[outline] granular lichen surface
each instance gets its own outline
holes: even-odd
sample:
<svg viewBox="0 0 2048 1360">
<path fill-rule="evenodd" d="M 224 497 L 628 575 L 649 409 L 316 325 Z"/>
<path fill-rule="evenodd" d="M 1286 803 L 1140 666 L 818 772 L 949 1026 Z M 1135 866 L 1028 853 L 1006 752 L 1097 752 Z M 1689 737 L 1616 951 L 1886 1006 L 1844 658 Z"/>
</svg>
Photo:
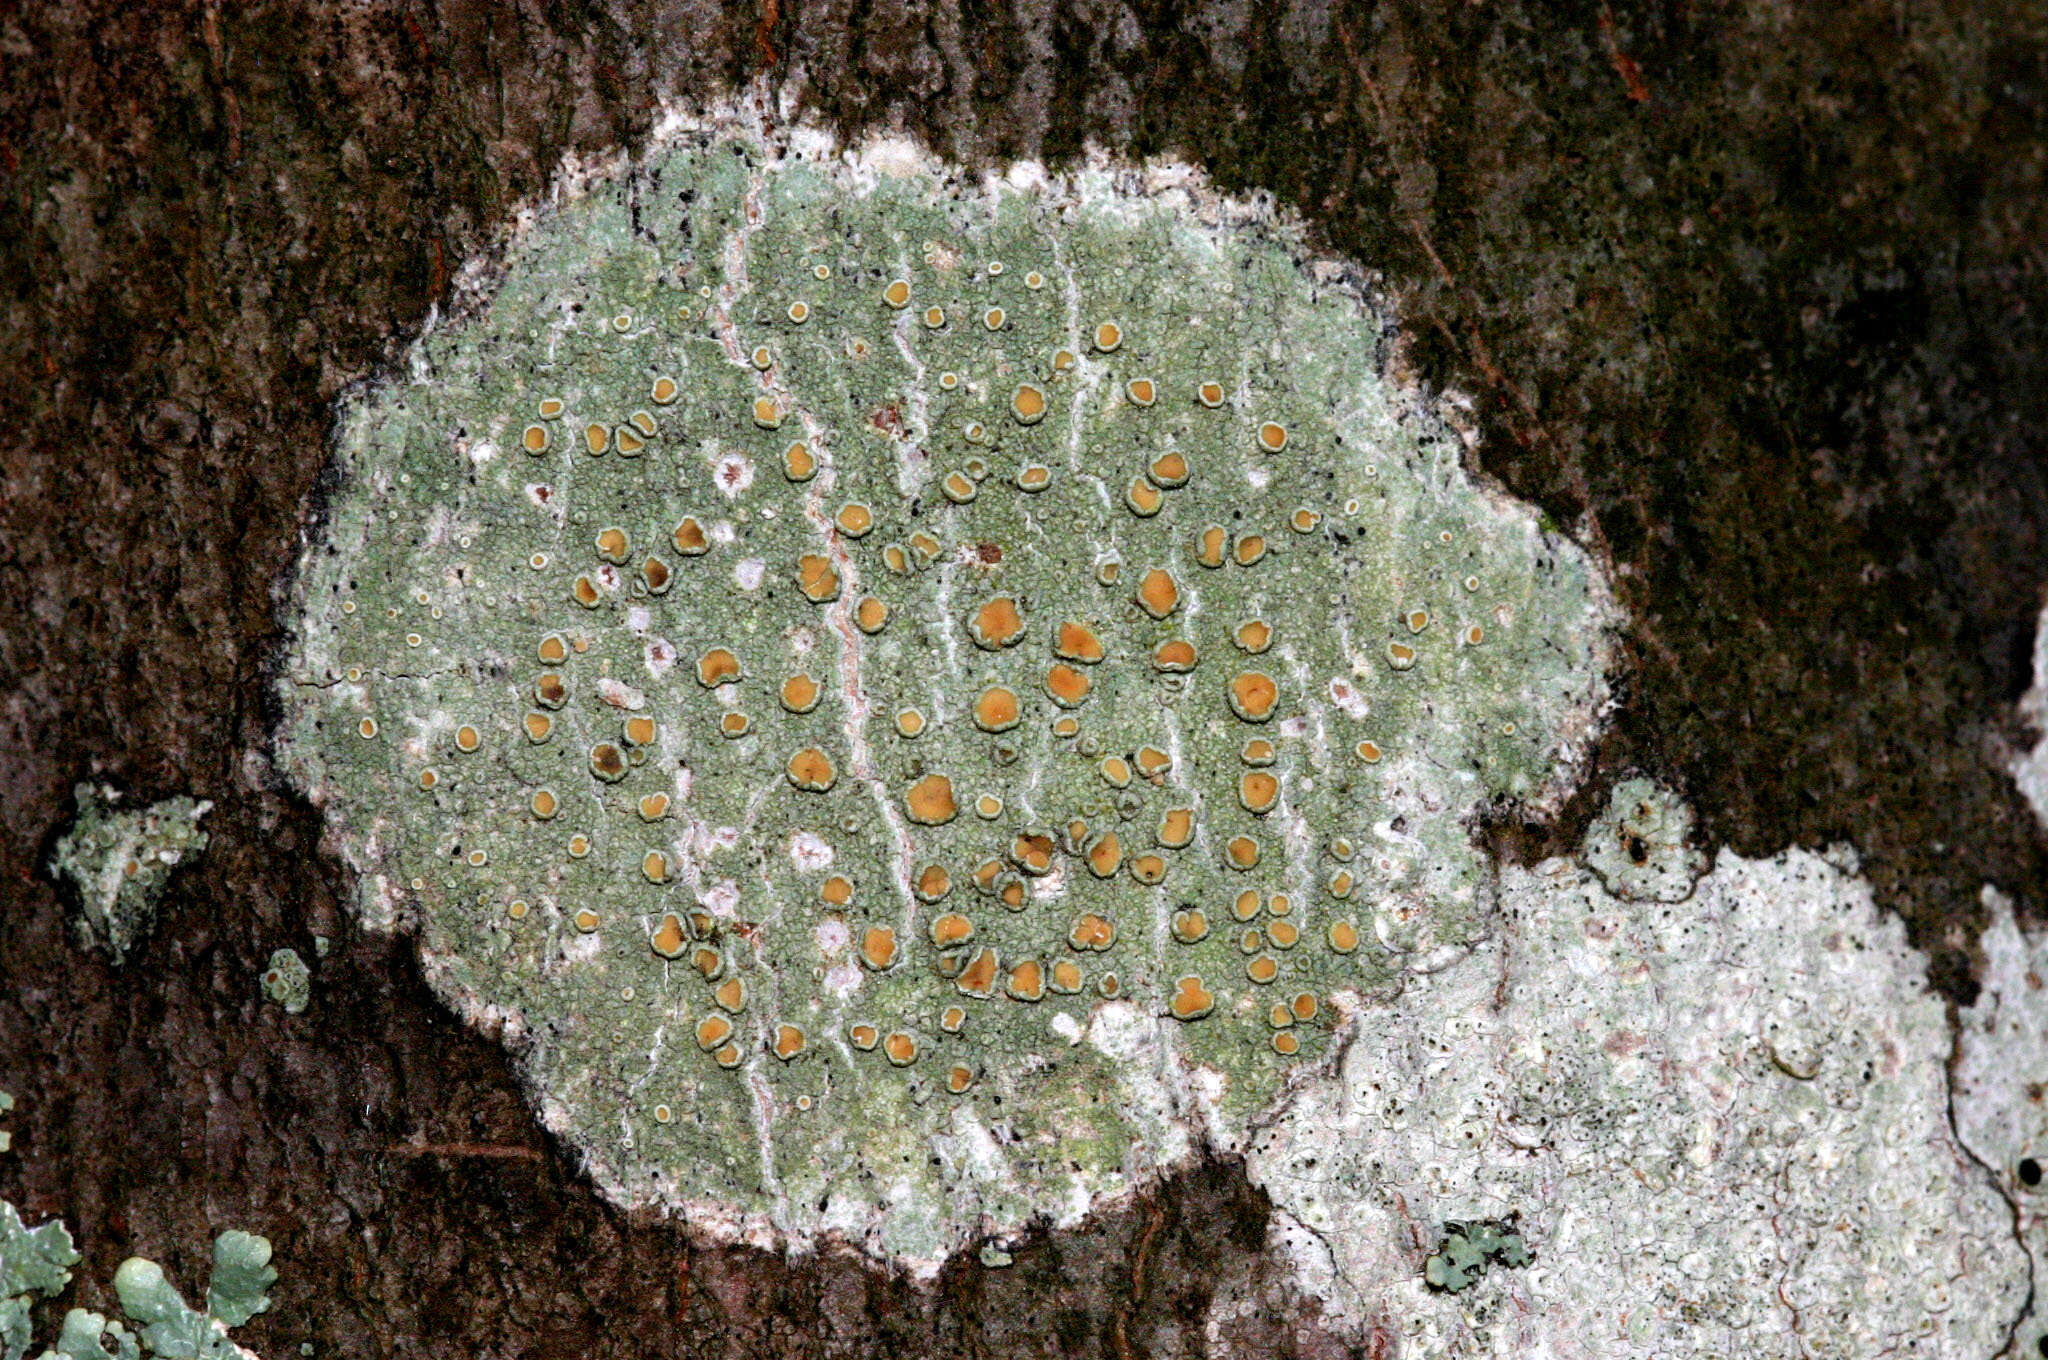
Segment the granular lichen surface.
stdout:
<svg viewBox="0 0 2048 1360">
<path fill-rule="evenodd" d="M 697 131 L 530 221 L 466 314 L 423 338 L 404 373 L 352 403 L 341 422 L 339 491 L 298 578 L 283 747 L 288 767 L 326 808 L 373 925 L 410 924 L 442 994 L 515 1045 L 542 1110 L 614 1195 L 802 1239 L 830 1230 L 924 1259 L 973 1230 L 1072 1214 L 1209 1138 L 1227 1141 L 1409 972 L 1455 960 L 1485 931 L 1493 883 L 1467 822 L 1488 799 L 1540 799 L 1586 729 L 1598 692 L 1595 586 L 1581 555 L 1464 473 L 1460 445 L 1418 394 L 1387 379 L 1388 335 L 1355 270 L 1310 259 L 1270 210 L 1217 198 L 1186 174 L 1101 169 L 969 183 L 899 147 L 866 153 Z"/>
</svg>

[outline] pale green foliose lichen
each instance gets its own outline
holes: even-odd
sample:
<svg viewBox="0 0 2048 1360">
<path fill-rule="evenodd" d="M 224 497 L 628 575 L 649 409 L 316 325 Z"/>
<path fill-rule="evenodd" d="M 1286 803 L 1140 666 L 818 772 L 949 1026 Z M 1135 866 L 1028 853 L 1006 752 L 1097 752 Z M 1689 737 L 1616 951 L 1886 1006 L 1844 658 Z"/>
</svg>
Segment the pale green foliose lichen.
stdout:
<svg viewBox="0 0 2048 1360">
<path fill-rule="evenodd" d="M 155 1262 L 135 1256 L 118 1266 L 111 1285 L 133 1330 L 119 1321 L 82 1308 L 68 1309 L 53 1347 L 40 1353 L 43 1360 L 258 1360 L 226 1334 L 271 1306 L 267 1292 L 278 1276 L 270 1264 L 272 1247 L 266 1237 L 232 1229 L 216 1238 L 205 1310 L 190 1307 Z M 38 1297 L 51 1298 L 63 1292 L 80 1257 L 62 1220 L 52 1219 L 30 1230 L 13 1204 L 0 1199 L 0 1360 L 24 1360 L 32 1340 L 31 1310 Z M 12 1098 L 0 1092 L 0 1112 L 12 1108 Z"/>
<path fill-rule="evenodd" d="M 1580 552 L 1470 475 L 1437 409 L 1391 377 L 1391 333 L 1357 269 L 1311 258 L 1271 208 L 1218 197 L 1187 170 L 1094 168 L 972 181 L 893 143 L 855 153 L 730 125 L 681 128 L 635 165 L 531 220 L 460 319 L 432 329 L 400 375 L 349 404 L 338 435 L 339 488 L 297 578 L 281 755 L 330 820 L 372 926 L 410 925 L 441 994 L 515 1046 L 542 1112 L 618 1199 L 785 1241 L 836 1235 L 925 1266 L 976 1232 L 1073 1217 L 1210 1140 L 1227 1144 L 1407 977 L 1457 960 L 1486 933 L 1494 881 L 1466 823 L 1489 800 L 1543 800 L 1584 743 L 1601 698 L 1600 586 Z"/>
<path fill-rule="evenodd" d="M 1514 1269 L 1527 1265 L 1534 1259 L 1512 1220 L 1446 1224 L 1435 1251 L 1424 1262 L 1424 1281 L 1433 1289 L 1451 1293 L 1461 1292 L 1486 1274 L 1494 1263 Z"/>
<path fill-rule="evenodd" d="M 55 1296 L 70 1281 L 70 1269 L 80 1258 L 63 1223 L 54 1219 L 29 1229 L 12 1203 L 0 1199 L 0 1360 L 22 1360 L 31 1341 L 31 1307 L 38 1296 Z"/>
<path fill-rule="evenodd" d="M 310 969 L 304 960 L 293 948 L 280 948 L 270 955 L 261 980 L 264 994 L 290 1014 L 301 1014 L 310 1002 Z"/>
<path fill-rule="evenodd" d="M 152 928 L 158 901 L 174 869 L 205 850 L 209 836 L 198 824 L 211 808 L 210 802 L 175 796 L 143 809 L 119 809 L 120 796 L 114 789 L 83 782 L 75 787 L 76 818 L 53 852 L 49 870 L 69 886 L 77 899 L 73 925 L 84 947 L 104 949 L 118 965 Z"/>
</svg>

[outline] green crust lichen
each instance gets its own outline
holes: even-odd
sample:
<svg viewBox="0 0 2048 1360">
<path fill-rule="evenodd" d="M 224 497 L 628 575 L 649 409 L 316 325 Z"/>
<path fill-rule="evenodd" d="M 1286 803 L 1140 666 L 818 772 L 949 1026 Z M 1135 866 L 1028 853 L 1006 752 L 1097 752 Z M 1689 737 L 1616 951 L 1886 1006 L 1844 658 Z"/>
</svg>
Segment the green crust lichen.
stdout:
<svg viewBox="0 0 2048 1360">
<path fill-rule="evenodd" d="M 119 965 L 153 927 L 157 904 L 175 868 L 205 851 L 209 836 L 198 824 L 211 808 L 211 803 L 177 796 L 136 811 L 119 808 L 120 795 L 113 789 L 83 782 L 75 787 L 76 817 L 52 854 L 49 870 L 72 890 L 76 900 L 74 927 L 83 946 L 103 950 Z"/>
<path fill-rule="evenodd" d="M 261 980 L 265 996 L 291 1014 L 301 1014 L 310 1002 L 310 969 L 302 957 L 292 948 L 280 948 L 270 955 Z"/>
<path fill-rule="evenodd" d="M 1582 556 L 1465 473 L 1456 437 L 1386 373 L 1388 332 L 1355 270 L 1309 259 L 1272 212 L 1127 171 L 968 184 L 900 149 L 856 157 L 729 130 L 690 132 L 526 229 L 472 313 L 422 339 L 406 373 L 349 405 L 339 435 L 340 489 L 298 579 L 282 753 L 337 828 L 371 924 L 410 923 L 442 993 L 516 1043 L 543 1112 L 623 1199 L 728 1210 L 797 1237 L 835 1229 L 891 1252 L 932 1252 L 974 1224 L 1067 1213 L 1272 1105 L 1292 1065 L 1321 1058 L 1347 1010 L 1462 952 L 1484 928 L 1491 881 L 1464 822 L 1487 799 L 1543 796 L 1598 700 L 1596 588 Z M 972 942 L 942 950 L 930 933 L 947 912 L 969 919 Z M 1058 656 L 1066 622 L 1085 625 L 1105 655 Z M 1016 696 L 1015 726 L 997 703 L 978 726 L 976 699 L 993 686 Z M 1192 814 L 1185 848 L 1161 848 L 1170 810 Z M 1181 943 L 1175 913 L 1203 911 L 1207 937 Z M 913 891 L 929 864 L 951 878 L 940 901 Z M 781 701 L 796 674 L 817 682 L 815 705 Z M 721 1010 L 715 987 L 735 978 L 745 1005 Z M 1272 630 L 1258 652 L 1236 630 L 1254 619 Z M 891 1063 L 890 1034 L 914 1040 L 915 1060 Z M 1158 649 L 1191 642 L 1191 670 Z"/>
</svg>

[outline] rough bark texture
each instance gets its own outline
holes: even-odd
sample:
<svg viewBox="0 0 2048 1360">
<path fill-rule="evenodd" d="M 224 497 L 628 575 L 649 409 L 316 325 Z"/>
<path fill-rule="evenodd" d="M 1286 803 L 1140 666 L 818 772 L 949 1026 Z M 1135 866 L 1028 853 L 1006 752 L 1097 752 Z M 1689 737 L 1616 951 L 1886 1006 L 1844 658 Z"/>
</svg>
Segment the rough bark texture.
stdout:
<svg viewBox="0 0 2048 1360">
<path fill-rule="evenodd" d="M 1473 394 L 1487 433 L 1481 465 L 1612 557 L 1630 617 L 1624 699 L 1602 764 L 1655 769 L 1698 803 L 1709 838 L 1749 853 L 1848 839 L 1955 999 L 1969 997 L 1980 884 L 1995 881 L 2041 919 L 2048 846 L 2003 772 L 2048 564 L 2048 359 L 2042 298 L 2048 239 L 2048 9 L 1978 0 L 1800 5 L 986 3 L 696 5 L 99 5 L 81 2 L 0 11 L 0 369 L 11 381 L 0 535 L 0 1084 L 22 1100 L 0 1194 L 72 1223 L 98 1281 L 134 1250 L 193 1280 L 210 1230 L 240 1225 L 275 1239 L 284 1284 L 245 1339 L 272 1356 L 310 1339 L 322 1355 L 1187 1354 L 1200 1349 L 1212 1298 L 1243 1299 L 1227 1350 L 1319 1354 L 1333 1347 L 1263 1253 L 1265 1204 L 1231 1165 L 1204 1166 L 1079 1232 L 1035 1241 L 1005 1270 L 958 1262 L 929 1294 L 848 1261 L 694 1249 L 673 1229 L 621 1220 L 533 1128 L 500 1052 L 445 1019 L 417 980 L 407 948 L 353 933 L 312 811 L 283 794 L 264 760 L 276 585 L 318 500 L 331 399 L 394 354 L 446 291 L 450 272 L 565 155 L 634 145 L 660 97 L 707 97 L 755 79 L 792 82 L 810 110 L 850 132 L 900 124 L 957 158 L 1073 155 L 1087 142 L 1198 159 L 1229 189 L 1267 188 L 1311 217 L 1329 246 L 1374 264 L 1403 301 L 1423 374 Z M 152 946 L 120 972 L 72 949 L 41 860 L 88 773 L 150 798 L 183 791 L 216 801 L 211 852 L 175 885 Z M 304 1016 L 259 1004 L 255 978 L 271 948 L 337 937 Z M 1524 856 L 1562 845 L 1597 797 L 1549 828 L 1498 819 L 1496 843 Z"/>
</svg>

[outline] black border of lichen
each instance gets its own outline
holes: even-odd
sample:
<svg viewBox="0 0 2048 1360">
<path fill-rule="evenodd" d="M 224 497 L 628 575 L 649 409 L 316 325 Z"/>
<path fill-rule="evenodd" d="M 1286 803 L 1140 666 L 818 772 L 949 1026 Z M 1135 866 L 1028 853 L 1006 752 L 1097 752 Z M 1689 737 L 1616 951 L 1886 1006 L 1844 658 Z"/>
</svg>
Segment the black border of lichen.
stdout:
<svg viewBox="0 0 2048 1360">
<path fill-rule="evenodd" d="M 0 1085 L 20 1096 L 0 1194 L 72 1224 L 97 1279 L 132 1249 L 188 1278 L 213 1230 L 242 1225 L 278 1241 L 279 1305 L 247 1330 L 266 1355 L 311 1338 L 322 1354 L 1175 1354 L 1195 1351 L 1219 1289 L 1261 1300 L 1227 1339 L 1246 1354 L 1342 1354 L 1263 1249 L 1268 1207 L 1230 1163 L 1207 1163 L 1077 1231 L 1029 1236 L 996 1271 L 963 1255 L 926 1291 L 840 1256 L 796 1261 L 701 1245 L 606 1209 L 527 1115 L 501 1052 L 451 1023 L 420 983 L 407 946 L 354 933 L 316 816 L 265 768 L 267 682 L 280 637 L 274 594 L 319 503 L 332 398 L 394 358 L 509 208 L 542 190 L 560 157 L 637 145 L 660 99 L 785 81 L 803 108 L 848 133 L 898 125 L 970 165 L 1017 154 L 1185 152 L 1229 191 L 1269 190 L 1307 216 L 1322 248 L 1377 268 L 1407 321 L 1407 357 L 1426 381 L 1470 393 L 1484 436 L 1476 463 L 1613 561 L 1630 622 L 1617 714 L 1598 764 L 1654 772 L 1695 801 L 1708 843 L 1755 855 L 1844 839 L 1933 961 L 1933 983 L 1965 1002 L 1986 880 L 2042 919 L 2048 850 L 2004 774 L 2048 557 L 2048 347 L 2043 332 L 2048 8 L 1982 0 L 1714 11 L 1675 5 L 1018 3 L 507 6 L 459 0 L 444 6 L 46 4 L 9 16 L 9 79 L 0 85 L 0 359 L 15 391 L 0 493 L 0 927 Z M 70 947 L 54 887 L 35 869 L 88 775 L 146 802 L 177 792 L 215 800 L 209 854 L 172 882 L 151 951 L 119 974 Z M 262 959 L 333 935 L 305 1016 L 259 1005 Z M 1566 847 L 1600 803 L 1598 779 L 1555 819 L 1493 818 L 1495 847 L 1523 859 Z"/>
</svg>

